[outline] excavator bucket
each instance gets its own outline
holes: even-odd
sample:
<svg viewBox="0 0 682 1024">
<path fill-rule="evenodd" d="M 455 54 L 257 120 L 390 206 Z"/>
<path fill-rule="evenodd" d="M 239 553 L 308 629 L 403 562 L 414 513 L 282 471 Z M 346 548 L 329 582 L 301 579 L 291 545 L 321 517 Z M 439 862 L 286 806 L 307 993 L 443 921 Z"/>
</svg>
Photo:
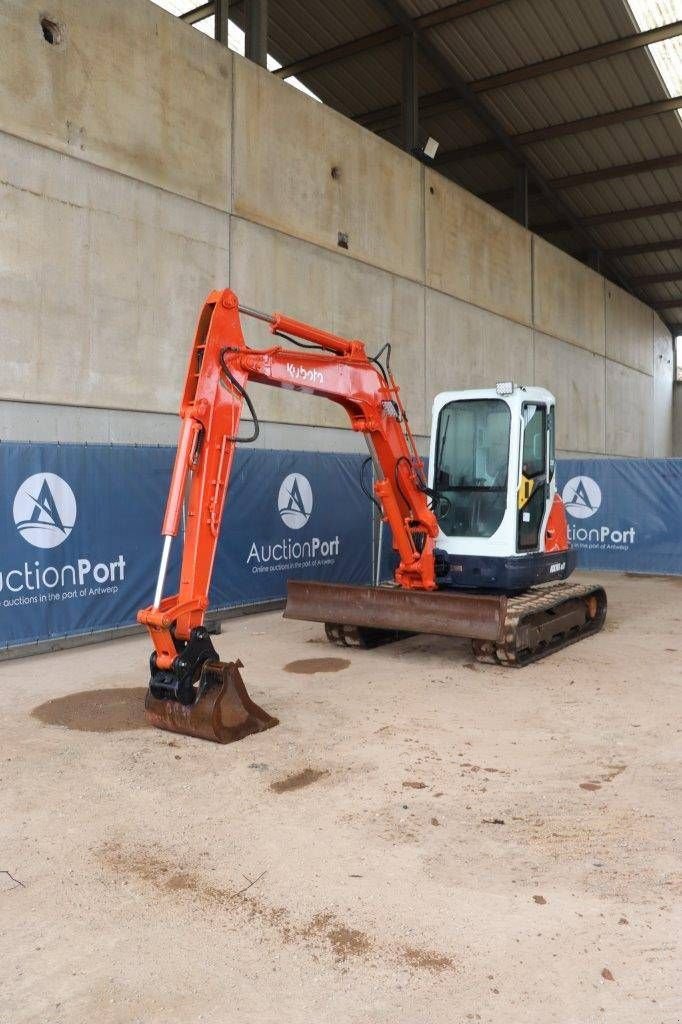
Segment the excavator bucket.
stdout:
<svg viewBox="0 0 682 1024">
<path fill-rule="evenodd" d="M 238 660 L 228 663 L 213 661 L 204 663 L 196 689 L 196 696 L 193 703 L 186 705 L 176 700 L 154 696 L 151 685 L 147 693 L 145 703 L 145 718 L 150 725 L 169 731 L 224 744 L 239 740 L 248 735 L 269 729 L 278 724 L 278 719 L 270 715 L 250 699 L 239 670 L 243 664 Z"/>
</svg>

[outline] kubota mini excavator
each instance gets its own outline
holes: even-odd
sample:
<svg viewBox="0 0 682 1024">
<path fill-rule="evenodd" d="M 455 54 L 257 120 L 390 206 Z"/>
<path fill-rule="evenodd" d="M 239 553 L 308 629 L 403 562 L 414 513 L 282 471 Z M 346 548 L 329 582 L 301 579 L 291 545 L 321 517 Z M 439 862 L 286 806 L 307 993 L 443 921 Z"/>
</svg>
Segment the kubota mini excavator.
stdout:
<svg viewBox="0 0 682 1024">
<path fill-rule="evenodd" d="M 564 507 L 556 491 L 554 457 L 554 398 L 544 389 L 501 384 L 496 389 L 442 393 L 435 400 L 428 483 L 390 367 L 390 345 L 371 357 L 360 340 L 348 340 L 277 313 L 270 315 L 240 305 L 235 293 L 225 290 L 209 294 L 197 325 L 180 409 L 181 429 L 162 529 L 164 543 L 153 604 L 137 615 L 152 637 L 151 676 L 145 705 L 147 720 L 161 728 L 226 743 L 278 723 L 249 698 L 239 671 L 242 662 L 221 663 L 203 622 L 236 443 L 256 440 L 259 422 L 246 387 L 249 381 L 325 397 L 345 408 L 353 429 L 365 435 L 377 480 L 373 491 L 391 535 L 397 562 L 392 585 L 369 586 L 289 581 L 285 617 L 324 622 L 330 641 L 370 647 L 419 632 L 471 638 L 478 660 L 521 666 L 600 630 L 607 610 L 603 588 L 562 583 L 574 568 Z M 268 323 L 271 333 L 306 351 L 278 346 L 258 351 L 245 345 L 239 313 Z M 184 503 L 186 512 L 179 593 L 163 597 L 172 539 L 178 533 Z M 251 435 L 238 437 L 244 403 L 252 416 Z"/>
</svg>

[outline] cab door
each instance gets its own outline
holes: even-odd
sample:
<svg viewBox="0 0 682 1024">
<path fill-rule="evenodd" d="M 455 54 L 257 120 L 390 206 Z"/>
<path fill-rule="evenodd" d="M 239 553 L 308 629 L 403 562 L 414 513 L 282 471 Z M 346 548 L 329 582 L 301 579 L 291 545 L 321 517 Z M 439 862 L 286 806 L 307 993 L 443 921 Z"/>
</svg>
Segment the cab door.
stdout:
<svg viewBox="0 0 682 1024">
<path fill-rule="evenodd" d="M 522 429 L 520 478 L 518 492 L 517 551 L 537 550 L 540 546 L 541 529 L 546 508 L 548 492 L 548 462 L 547 455 L 548 433 L 548 410 L 546 404 L 527 402 L 522 405 Z"/>
</svg>

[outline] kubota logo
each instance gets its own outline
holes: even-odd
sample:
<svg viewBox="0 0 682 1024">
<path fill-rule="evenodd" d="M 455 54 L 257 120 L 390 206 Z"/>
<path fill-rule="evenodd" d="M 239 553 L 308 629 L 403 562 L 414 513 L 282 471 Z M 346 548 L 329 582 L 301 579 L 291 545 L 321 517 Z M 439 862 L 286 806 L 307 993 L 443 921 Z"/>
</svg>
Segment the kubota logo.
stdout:
<svg viewBox="0 0 682 1024">
<path fill-rule="evenodd" d="M 38 473 L 27 478 L 18 489 L 13 504 L 13 518 L 18 530 L 26 541 L 36 547 L 46 549 L 58 546 L 69 536 L 75 523 L 77 508 L 75 496 L 68 483 L 60 477 L 51 473 Z"/>
<path fill-rule="evenodd" d="M 283 481 L 280 488 L 278 498 L 278 510 L 284 524 L 291 529 L 301 529 L 308 521 L 312 512 L 313 502 L 313 497 L 311 485 L 306 477 L 299 473 L 291 473 Z"/>
<path fill-rule="evenodd" d="M 318 369 L 307 369 L 287 362 L 287 370 L 291 378 L 297 381 L 314 385 L 323 385 L 324 381 L 323 375 Z"/>
<path fill-rule="evenodd" d="M 587 476 L 578 476 L 570 479 L 563 488 L 562 497 L 566 510 L 573 518 L 584 519 L 592 516 L 600 509 L 602 498 L 601 489 L 595 480 Z"/>
</svg>

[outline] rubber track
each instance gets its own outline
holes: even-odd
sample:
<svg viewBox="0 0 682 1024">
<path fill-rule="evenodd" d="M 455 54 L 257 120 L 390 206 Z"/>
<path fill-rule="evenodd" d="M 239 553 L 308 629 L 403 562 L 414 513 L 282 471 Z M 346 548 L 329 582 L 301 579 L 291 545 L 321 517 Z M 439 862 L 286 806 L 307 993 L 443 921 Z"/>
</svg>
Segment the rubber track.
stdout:
<svg viewBox="0 0 682 1024">
<path fill-rule="evenodd" d="M 495 645 L 487 642 L 471 641 L 476 659 L 484 662 L 514 667 L 523 667 L 596 633 L 602 628 L 606 613 L 606 595 L 602 587 L 567 583 L 550 583 L 530 590 L 517 597 L 508 597 L 504 629 L 504 641 Z M 598 611 L 594 620 L 588 620 L 582 628 L 570 631 L 568 635 L 561 634 L 534 651 L 517 652 L 516 639 L 521 621 L 572 600 L 596 596 L 598 603 Z"/>
</svg>

